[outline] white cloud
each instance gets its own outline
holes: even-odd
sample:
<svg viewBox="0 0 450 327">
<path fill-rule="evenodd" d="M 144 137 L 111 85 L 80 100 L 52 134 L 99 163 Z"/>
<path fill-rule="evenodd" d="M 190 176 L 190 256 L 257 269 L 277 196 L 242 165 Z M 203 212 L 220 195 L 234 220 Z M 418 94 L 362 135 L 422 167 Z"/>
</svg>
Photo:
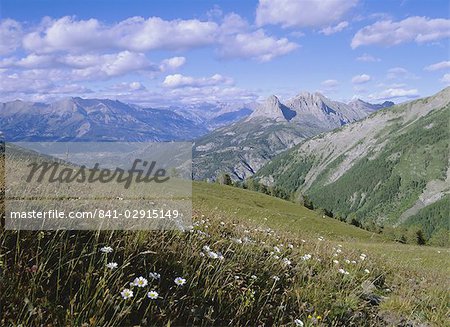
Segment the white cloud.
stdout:
<svg viewBox="0 0 450 327">
<path fill-rule="evenodd" d="M 356 85 L 356 86 L 353 87 L 353 90 L 358 93 L 360 94 L 367 93 L 368 91 L 368 89 L 364 87 Z"/>
<path fill-rule="evenodd" d="M 356 58 L 357 61 L 366 62 L 377 62 L 381 61 L 381 59 L 370 55 L 368 54 L 364 54 Z"/>
<path fill-rule="evenodd" d="M 426 66 L 424 69 L 424 70 L 429 71 L 434 71 L 444 69 L 449 69 L 450 67 L 450 61 L 442 61 L 440 62 Z"/>
<path fill-rule="evenodd" d="M 109 89 L 109 90 L 117 92 L 119 92 L 115 94 L 129 93 L 128 92 L 144 91 L 147 90 L 145 86 L 140 82 L 135 81 L 133 82 L 123 82 L 116 84 L 112 85 Z"/>
<path fill-rule="evenodd" d="M 446 84 L 450 84 L 450 73 L 446 73 L 448 74 L 444 74 L 442 78 L 440 80 L 441 82 Z"/>
<path fill-rule="evenodd" d="M 342 21 L 344 22 L 341 22 L 335 26 L 329 26 L 320 30 L 320 34 L 321 33 L 328 36 L 329 35 L 331 35 L 340 32 L 346 28 L 350 24 L 346 21 Z"/>
<path fill-rule="evenodd" d="M 225 16 L 220 26 L 221 32 L 221 33 L 226 35 L 240 33 L 243 31 L 247 31 L 250 27 L 247 21 L 237 14 L 235 13 L 230 13 Z"/>
<path fill-rule="evenodd" d="M 0 68 L 25 71 L 30 70 L 41 70 L 46 69 L 56 71 L 60 71 L 60 75 L 75 80 L 84 80 L 105 79 L 135 73 L 150 75 L 166 71 L 173 70 L 183 65 L 186 61 L 184 57 L 174 57 L 162 60 L 159 65 L 152 62 L 142 53 L 136 53 L 128 51 L 120 51 L 122 52 L 107 54 L 74 54 L 58 55 L 54 54 L 48 55 L 41 55 L 31 54 L 23 58 L 19 58 L 11 57 L 0 60 Z"/>
<path fill-rule="evenodd" d="M 8 54 L 13 52 L 20 46 L 22 37 L 22 27 L 20 23 L 14 20 L 10 19 L 5 19 L 0 21 L 0 55 Z"/>
<path fill-rule="evenodd" d="M 442 18 L 432 19 L 425 17 L 414 16 L 395 23 L 391 20 L 384 20 L 365 27 L 358 31 L 354 36 L 351 42 L 351 47 L 354 49 L 360 46 L 367 45 L 371 45 L 392 46 L 408 42 L 424 43 L 450 37 L 450 19 L 440 19 Z"/>
<path fill-rule="evenodd" d="M 278 24 L 284 27 L 323 27 L 340 20 L 346 13 L 358 3 L 358 0 L 301 0 L 260 0 L 256 12 L 256 23 L 260 26 L 268 24 Z"/>
<path fill-rule="evenodd" d="M 229 85 L 233 84 L 233 80 L 231 78 L 225 77 L 219 74 L 216 74 L 210 77 L 206 77 L 196 78 L 189 76 L 185 76 L 181 74 L 170 75 L 166 76 L 163 82 L 163 86 L 169 88 L 197 87 L 212 86 L 224 84 L 228 84 Z"/>
<path fill-rule="evenodd" d="M 370 100 L 387 100 L 404 98 L 409 99 L 420 97 L 417 89 L 412 89 L 394 88 L 390 88 L 381 92 L 369 95 Z"/>
<path fill-rule="evenodd" d="M 37 99 L 41 96 L 43 97 L 50 94 L 55 95 L 62 95 L 66 94 L 70 95 L 84 93 L 90 93 L 93 91 L 82 85 L 70 82 L 70 77 L 58 70 L 38 69 L 33 69 L 14 73 L 8 73 L 4 71 L 0 72 L 0 94 L 4 100 L 18 98 L 26 98 L 33 101 Z M 61 81 L 65 81 L 65 83 L 60 83 Z"/>
<path fill-rule="evenodd" d="M 72 72 L 74 78 L 81 79 L 100 79 L 125 75 L 134 72 L 142 72 L 147 71 L 154 72 L 159 70 L 157 66 L 150 62 L 143 53 L 135 53 L 127 51 L 123 51 L 115 54 L 70 56 L 69 58 L 65 58 L 65 63 L 71 66 L 77 66 L 80 68 L 73 69 Z"/>
<path fill-rule="evenodd" d="M 320 84 L 323 86 L 327 88 L 334 88 L 338 86 L 339 84 L 337 80 L 331 79 L 329 79 L 324 81 Z"/>
<path fill-rule="evenodd" d="M 210 102 L 210 103 L 217 102 L 240 103 L 254 101 L 257 99 L 257 95 L 251 91 L 235 87 L 231 87 L 209 86 L 210 87 L 194 88 L 173 89 L 165 94 L 165 98 L 176 103 L 183 103 L 190 104 Z"/>
<path fill-rule="evenodd" d="M 389 69 L 387 73 L 386 78 L 391 80 L 394 79 L 417 79 L 417 77 L 406 69 L 402 67 L 396 67 Z"/>
<path fill-rule="evenodd" d="M 174 70 L 184 65 L 186 61 L 186 58 L 184 57 L 171 57 L 173 58 L 166 59 L 162 61 L 160 67 L 161 71 Z"/>
<path fill-rule="evenodd" d="M 405 83 L 388 83 L 390 84 L 382 83 L 378 83 L 376 86 L 376 87 L 381 88 L 403 88 L 407 86 Z"/>
<path fill-rule="evenodd" d="M 224 58 L 248 58 L 255 59 L 261 62 L 268 62 L 276 57 L 284 55 L 298 48 L 298 45 L 290 41 L 286 38 L 277 39 L 273 37 L 267 36 L 263 30 L 261 29 L 253 32 L 236 34 L 225 36 L 222 40 L 222 46 L 219 50 L 220 56 Z"/>
<path fill-rule="evenodd" d="M 56 64 L 54 56 L 45 55 L 41 55 L 31 54 L 27 56 L 19 59 L 13 57 L 5 58 L 0 61 L 0 67 L 5 68 L 12 67 L 32 69 L 41 68 L 47 68 L 51 67 Z"/>
<path fill-rule="evenodd" d="M 144 52 L 155 50 L 173 50 L 177 51 L 208 46 L 214 46 L 219 53 L 228 58 L 248 58 L 263 61 L 267 61 L 293 50 L 299 46 L 285 38 L 277 38 L 266 35 L 262 29 L 255 30 L 244 18 L 234 13 L 224 16 L 220 24 L 213 21 L 202 21 L 195 19 L 188 19 L 164 20 L 158 17 L 151 17 L 147 19 L 140 17 L 132 17 L 112 25 L 107 25 L 95 19 L 81 20 L 67 16 L 54 20 L 48 18 L 43 20 L 41 24 L 23 37 L 23 48 L 29 52 L 40 54 L 48 54 L 64 52 L 77 55 L 81 54 L 117 51 Z"/>
<path fill-rule="evenodd" d="M 39 53 L 49 53 L 59 51 L 73 52 L 91 50 L 105 50 L 116 49 L 134 51 L 147 51 L 156 49 L 177 50 L 202 46 L 213 43 L 218 30 L 218 25 L 213 22 L 203 22 L 195 19 L 189 20 L 177 20 L 167 21 L 157 17 L 151 17 L 147 19 L 140 17 L 131 17 L 112 26 L 106 26 L 96 19 L 78 20 L 72 17 L 66 16 L 56 20 L 44 20 L 41 27 L 42 31 L 31 32 L 24 37 L 23 44 L 25 49 Z"/>
<path fill-rule="evenodd" d="M 321 85 L 323 89 L 317 91 L 321 93 L 328 94 L 334 93 L 337 91 L 339 84 L 339 83 L 337 80 L 333 79 L 329 79 L 322 82 L 321 81 Z"/>
<path fill-rule="evenodd" d="M 234 103 L 244 103 L 254 101 L 259 97 L 253 92 L 249 90 L 239 88 L 234 86 L 220 85 L 208 85 L 210 86 L 194 87 L 172 88 L 166 88 L 160 89 L 156 88 L 133 91 L 124 88 L 119 92 L 114 89 L 105 90 L 100 94 L 95 96 L 106 98 L 116 98 L 122 101 L 156 107 L 185 104 L 188 105 L 208 102 L 213 103 L 219 102 Z"/>
<path fill-rule="evenodd" d="M 371 80 L 371 76 L 366 74 L 360 74 L 362 75 L 357 75 L 352 78 L 351 82 L 354 84 L 361 84 L 369 82 Z"/>
<path fill-rule="evenodd" d="M 212 9 L 208 10 L 206 14 L 209 19 L 219 18 L 223 16 L 223 12 L 219 5 L 214 5 Z"/>
</svg>

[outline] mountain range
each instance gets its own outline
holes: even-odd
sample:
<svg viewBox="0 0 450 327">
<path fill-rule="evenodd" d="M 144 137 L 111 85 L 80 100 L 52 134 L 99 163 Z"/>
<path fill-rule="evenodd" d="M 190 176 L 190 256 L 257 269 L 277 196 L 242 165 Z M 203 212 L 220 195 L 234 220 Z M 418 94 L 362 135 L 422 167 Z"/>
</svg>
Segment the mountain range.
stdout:
<svg viewBox="0 0 450 327">
<path fill-rule="evenodd" d="M 232 123 L 249 115 L 253 111 L 245 105 L 203 104 L 194 106 L 175 108 L 148 108 L 107 99 L 85 99 L 74 97 L 50 103 L 28 102 L 18 100 L 0 104 L 0 129 L 8 141 L 148 141 L 165 141 L 192 140 L 217 127 Z"/>
<path fill-rule="evenodd" d="M 448 229 L 450 190 L 449 144 L 450 86 L 433 96 L 397 105 L 387 109 L 379 110 L 362 120 L 314 137 L 303 142 L 275 158 L 259 170 L 255 177 L 259 181 L 268 186 L 275 186 L 294 195 L 298 200 L 308 201 L 338 217 L 362 222 L 373 221 L 385 225 L 420 225 L 428 237 L 441 228 Z"/>
<path fill-rule="evenodd" d="M 393 106 L 392 102 L 374 105 L 360 100 L 353 101 L 348 104 L 331 100 L 319 93 L 303 92 L 283 103 L 274 95 L 270 96 L 264 103 L 258 105 L 248 117 L 230 125 L 215 130 L 196 140 L 194 146 L 193 159 L 193 173 L 195 179 L 213 179 L 222 173 L 228 173 L 234 180 L 244 180 L 252 175 L 272 158 L 302 141 L 318 134 L 364 118 L 369 114 L 379 109 Z"/>
</svg>

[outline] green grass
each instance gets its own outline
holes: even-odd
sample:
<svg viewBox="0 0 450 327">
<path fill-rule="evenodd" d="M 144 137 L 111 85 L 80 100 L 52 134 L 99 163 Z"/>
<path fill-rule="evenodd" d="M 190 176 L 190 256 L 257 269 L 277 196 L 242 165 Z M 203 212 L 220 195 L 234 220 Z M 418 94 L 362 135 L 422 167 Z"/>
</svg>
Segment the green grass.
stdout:
<svg viewBox="0 0 450 327">
<path fill-rule="evenodd" d="M 333 242 L 338 242 L 359 251 L 371 251 L 382 261 L 389 263 L 393 266 L 397 265 L 411 271 L 431 273 L 443 277 L 450 272 L 448 256 L 450 249 L 427 246 L 417 246 L 393 242 L 385 237 L 328 217 L 324 218 L 321 214 L 294 203 L 255 192 L 238 188 L 210 183 L 194 182 L 193 187 L 193 195 L 194 207 L 200 212 L 212 213 L 228 217 L 234 221 L 248 222 L 259 225 L 263 225 L 281 232 L 288 233 L 290 237 L 298 237 L 302 236 L 315 238 L 322 236 Z"/>
<path fill-rule="evenodd" d="M 255 192 L 234 187 L 215 184 L 209 184 L 201 182 L 194 182 L 193 187 L 193 195 L 194 207 L 201 211 L 222 214 L 239 221 L 245 221 L 257 224 L 263 224 L 269 227 L 282 231 L 290 232 L 296 234 L 306 234 L 312 237 L 317 237 L 321 236 L 330 238 L 336 241 L 365 241 L 369 242 L 385 240 L 381 236 L 342 222 L 334 219 L 325 218 L 317 212 L 306 208 L 298 204 Z"/>
<path fill-rule="evenodd" d="M 0 235 L 1 303 L 0 325 L 9 326 L 136 326 L 223 325 L 236 326 L 294 326 L 294 319 L 300 319 L 308 326 L 376 326 L 426 323 L 433 326 L 444 326 L 449 313 L 447 284 L 449 250 L 393 243 L 380 236 L 321 215 L 296 204 L 255 192 L 214 184 L 195 182 L 193 188 L 194 227 L 191 232 L 92 232 L 84 231 L 52 232 L 2 231 Z M 144 288 L 132 287 L 135 296 L 127 301 L 121 298 L 120 291 L 130 287 L 129 282 L 141 275 L 149 279 L 149 285 Z M 224 255 L 224 260 L 210 259 L 203 249 L 205 245 Z M 179 287 L 172 282 L 177 275 L 186 278 L 186 284 Z M 154 289 L 160 294 L 157 300 L 149 300 L 145 293 Z M 367 300 L 371 296 L 382 298 L 381 305 L 371 305 Z M 153 270 L 161 274 L 161 280 L 152 281 L 148 276 Z M 112 254 L 103 254 L 98 249 L 107 245 L 114 248 Z M 105 264 L 113 261 L 118 263 L 117 270 L 106 269 Z M 290 259 L 291 265 L 283 265 L 283 259 Z M 301 258 L 306 254 L 313 256 L 308 261 Z M 348 271 L 348 275 L 339 273 L 338 268 Z M 361 252 L 368 256 L 365 260 L 360 259 Z M 355 260 L 354 264 L 344 260 Z"/>
</svg>

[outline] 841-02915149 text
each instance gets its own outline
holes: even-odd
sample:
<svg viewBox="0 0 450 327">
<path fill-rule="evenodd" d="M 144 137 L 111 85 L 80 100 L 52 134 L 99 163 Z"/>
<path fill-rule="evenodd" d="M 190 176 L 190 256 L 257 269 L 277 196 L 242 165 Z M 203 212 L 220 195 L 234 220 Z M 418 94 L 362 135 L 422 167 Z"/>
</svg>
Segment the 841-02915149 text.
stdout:
<svg viewBox="0 0 450 327">
<path fill-rule="evenodd" d="M 92 219 L 118 219 L 122 218 L 129 219 L 177 219 L 182 217 L 184 214 L 177 209 L 131 209 L 124 210 L 108 209 L 105 210 L 99 209 L 88 211 L 73 211 L 67 212 L 58 210 L 38 211 L 33 210 L 31 211 L 10 211 L 10 218 L 17 219 Z"/>
</svg>

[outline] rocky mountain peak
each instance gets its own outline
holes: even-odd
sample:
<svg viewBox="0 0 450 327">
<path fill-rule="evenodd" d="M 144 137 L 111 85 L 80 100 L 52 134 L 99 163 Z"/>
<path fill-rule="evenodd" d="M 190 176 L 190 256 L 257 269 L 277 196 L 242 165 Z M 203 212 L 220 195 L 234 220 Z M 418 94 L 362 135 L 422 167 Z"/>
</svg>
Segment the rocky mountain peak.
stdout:
<svg viewBox="0 0 450 327">
<path fill-rule="evenodd" d="M 256 118 L 263 118 L 270 119 L 278 121 L 285 121 L 289 120 L 284 111 L 287 109 L 279 100 L 275 95 L 270 95 L 261 105 L 257 106 L 253 113 L 247 118 L 247 121 Z"/>
<path fill-rule="evenodd" d="M 349 102 L 348 104 L 351 108 L 364 111 L 369 113 L 377 110 L 393 106 L 395 102 L 389 101 L 384 101 L 383 103 L 375 104 L 370 103 L 358 98 Z"/>
</svg>

